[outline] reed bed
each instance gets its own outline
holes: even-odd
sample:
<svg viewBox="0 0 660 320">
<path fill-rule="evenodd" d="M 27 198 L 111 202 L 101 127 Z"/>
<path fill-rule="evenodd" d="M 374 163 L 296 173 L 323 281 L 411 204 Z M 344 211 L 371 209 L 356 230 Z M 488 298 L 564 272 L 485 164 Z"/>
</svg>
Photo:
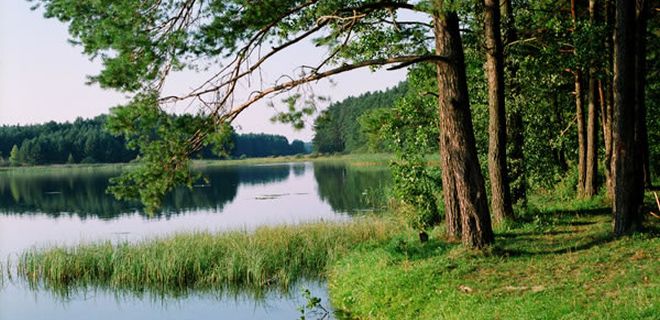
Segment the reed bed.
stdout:
<svg viewBox="0 0 660 320">
<path fill-rule="evenodd" d="M 216 234 L 202 232 L 182 234 L 135 243 L 114 244 L 107 242 L 81 245 L 65 248 L 32 249 L 23 253 L 19 258 L 15 267 L 19 278 L 25 279 L 32 287 L 43 286 L 54 291 L 67 291 L 72 288 L 94 287 L 113 289 L 127 289 L 132 291 L 155 290 L 162 292 L 174 292 L 192 289 L 229 290 L 235 289 L 259 291 L 275 287 L 285 290 L 299 279 L 321 279 L 330 264 L 357 245 L 380 244 L 387 241 L 404 228 L 400 222 L 383 218 L 364 217 L 347 222 L 320 222 L 307 224 L 259 228 L 251 232 L 239 231 Z"/>
</svg>

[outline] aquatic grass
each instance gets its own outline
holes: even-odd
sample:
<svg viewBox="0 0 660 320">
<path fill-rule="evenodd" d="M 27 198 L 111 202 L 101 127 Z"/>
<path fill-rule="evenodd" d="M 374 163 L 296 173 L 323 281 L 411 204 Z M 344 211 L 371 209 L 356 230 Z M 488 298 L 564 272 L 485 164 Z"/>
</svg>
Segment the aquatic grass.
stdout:
<svg viewBox="0 0 660 320">
<path fill-rule="evenodd" d="M 70 289 L 90 287 L 113 289 L 124 289 L 135 292 L 147 290 L 176 295 L 191 289 L 200 290 L 236 291 L 245 289 L 259 295 L 271 288 L 276 287 L 285 291 L 289 286 L 302 279 L 316 279 L 323 277 L 328 266 L 352 248 L 361 244 L 386 242 L 403 228 L 400 222 L 390 219 L 365 217 L 348 222 L 320 222 L 307 224 L 259 228 L 253 231 L 235 231 L 217 234 L 203 232 L 179 234 L 132 244 L 128 243 L 114 244 L 107 242 L 80 245 L 66 248 L 33 249 L 25 252 L 18 259 L 16 269 L 18 276 L 35 288 L 42 286 L 65 295 Z"/>
<path fill-rule="evenodd" d="M 0 174 L 9 175 L 41 175 L 45 174 L 54 175 L 67 175 L 79 173 L 83 174 L 91 172 L 97 173 L 101 173 L 105 172 L 110 173 L 119 173 L 123 170 L 135 165 L 134 163 L 100 163 L 96 164 L 64 164 L 42 165 L 29 166 L 9 167 L 0 167 Z"/>
</svg>

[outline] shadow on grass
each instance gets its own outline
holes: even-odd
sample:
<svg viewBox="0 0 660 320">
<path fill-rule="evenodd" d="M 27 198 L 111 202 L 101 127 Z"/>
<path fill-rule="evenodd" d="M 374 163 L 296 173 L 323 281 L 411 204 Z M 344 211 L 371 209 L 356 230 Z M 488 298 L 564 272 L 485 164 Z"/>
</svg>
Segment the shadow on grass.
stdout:
<svg viewBox="0 0 660 320">
<path fill-rule="evenodd" d="M 539 243 L 538 239 L 534 244 L 536 249 L 530 248 L 524 248 L 530 244 L 530 239 L 519 239 L 509 240 L 503 247 L 499 247 L 494 250 L 496 254 L 508 257 L 525 257 L 551 255 L 559 255 L 573 252 L 577 252 L 590 249 L 596 246 L 608 243 L 616 239 L 611 234 L 603 234 L 592 237 L 592 239 L 586 242 L 573 245 L 566 245 L 558 247 L 552 240 L 545 240 Z M 521 246 L 516 246 L 517 241 Z M 516 248 L 511 248 L 512 244 Z"/>
<path fill-rule="evenodd" d="M 400 257 L 404 257 L 408 260 L 419 260 L 426 259 L 444 252 L 445 252 L 459 244 L 454 243 L 449 243 L 440 239 L 431 238 L 424 244 L 417 240 L 410 241 L 402 238 L 393 238 L 384 249 L 389 252 L 389 253 Z"/>
<path fill-rule="evenodd" d="M 575 232 L 568 230 L 552 230 L 548 231 L 530 231 L 522 232 L 510 231 L 498 233 L 494 236 L 508 239 L 512 239 L 526 237 L 544 235 L 553 235 L 570 234 Z M 584 223 L 587 224 L 592 224 L 596 222 L 591 223 Z"/>
</svg>

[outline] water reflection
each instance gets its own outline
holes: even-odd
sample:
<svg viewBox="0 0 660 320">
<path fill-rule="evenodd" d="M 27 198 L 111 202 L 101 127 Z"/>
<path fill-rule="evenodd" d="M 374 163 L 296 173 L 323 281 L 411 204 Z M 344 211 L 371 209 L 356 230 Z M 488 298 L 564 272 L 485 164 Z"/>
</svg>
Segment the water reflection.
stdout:
<svg viewBox="0 0 660 320">
<path fill-rule="evenodd" d="M 54 217 L 62 215 L 75 215 L 84 219 L 92 217 L 106 220 L 137 212 L 146 215 L 138 203 L 117 200 L 107 193 L 108 179 L 120 174 L 120 169 L 102 169 L 98 170 L 73 171 L 65 173 L 35 173 L 29 172 L 0 174 L 0 214 L 24 214 L 45 213 Z M 198 210 L 208 210 L 221 211 L 226 204 L 234 200 L 239 185 L 264 185 L 285 180 L 289 177 L 290 171 L 289 165 L 272 165 L 270 166 L 234 167 L 225 167 L 207 168 L 200 170 L 205 179 L 196 183 L 192 189 L 181 187 L 174 190 L 165 197 L 161 210 L 156 215 L 157 217 Z"/>
<path fill-rule="evenodd" d="M 386 199 L 386 190 L 390 182 L 388 172 L 382 168 L 376 168 L 368 167 L 364 168 L 347 166 L 341 163 L 337 164 L 330 163 L 328 164 L 315 164 L 314 169 L 314 175 L 318 185 L 318 192 L 321 199 L 328 202 L 335 211 L 354 213 L 365 210 L 384 207 Z"/>
<path fill-rule="evenodd" d="M 107 193 L 108 179 L 120 174 L 120 169 L 108 169 L 74 170 L 54 173 L 22 172 L 10 172 L 0 173 L 0 214 L 47 214 L 52 217 L 67 216 L 76 216 L 82 219 L 96 218 L 106 220 L 137 212 L 143 216 L 147 216 L 139 203 L 116 200 Z M 305 163 L 267 165 L 212 167 L 199 170 L 204 177 L 203 181 L 198 181 L 192 189 L 181 187 L 174 190 L 166 196 L 156 217 L 169 217 L 176 214 L 201 210 L 221 212 L 226 204 L 235 200 L 239 186 L 262 186 L 287 180 L 291 176 L 302 177 L 310 165 Z M 353 213 L 368 208 L 382 205 L 382 190 L 389 180 L 384 170 L 352 168 L 342 164 L 317 164 L 312 166 L 320 198 L 329 203 L 335 212 Z"/>
</svg>

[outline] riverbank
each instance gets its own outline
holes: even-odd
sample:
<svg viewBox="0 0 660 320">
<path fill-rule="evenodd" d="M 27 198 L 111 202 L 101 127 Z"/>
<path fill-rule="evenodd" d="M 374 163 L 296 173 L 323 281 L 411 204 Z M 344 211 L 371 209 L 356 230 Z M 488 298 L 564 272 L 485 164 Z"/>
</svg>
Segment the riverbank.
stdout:
<svg viewBox="0 0 660 320">
<path fill-rule="evenodd" d="M 329 222 L 260 228 L 253 232 L 189 233 L 161 237 L 136 243 L 114 245 L 108 242 L 75 246 L 46 248 L 24 252 L 17 264 L 5 265 L 5 271 L 11 271 L 14 279 L 23 279 L 32 287 L 45 289 L 65 297 L 79 289 L 104 289 L 111 293 L 143 295 L 147 291 L 159 296 L 179 296 L 209 291 L 242 292 L 258 297 L 273 289 L 287 290 L 291 284 L 308 279 L 328 280 L 332 306 L 347 317 L 370 319 L 489 319 L 566 318 L 587 319 L 600 318 L 651 319 L 660 312 L 655 302 L 659 296 L 660 262 L 655 255 L 659 248 L 660 219 L 648 217 L 648 232 L 619 239 L 611 238 L 611 213 L 602 199 L 570 201 L 573 197 L 554 190 L 531 195 L 528 208 L 518 212 L 521 221 L 496 228 L 496 244 L 485 252 L 474 252 L 444 238 L 442 226 L 432 230 L 430 242 L 421 244 L 416 233 L 393 216 L 357 218 L 344 222 Z M 342 157 L 320 158 L 314 161 L 348 163 L 357 171 L 388 163 L 388 155 L 351 155 Z M 269 158 L 241 160 L 217 165 L 266 164 L 292 162 Z M 350 175 L 331 172 L 330 176 L 350 180 Z M 655 201 L 649 192 L 647 201 Z M 273 210 L 272 206 L 257 212 Z M 214 161 L 202 165 L 214 166 Z M 332 184 L 346 186 L 346 182 Z"/>
<path fill-rule="evenodd" d="M 381 153 L 379 154 L 367 154 L 325 155 L 311 154 L 296 156 L 285 156 L 256 158 L 217 160 L 193 160 L 191 166 L 194 169 L 202 169 L 208 167 L 270 164 L 300 162 L 319 162 L 330 163 L 334 162 L 364 167 L 371 166 L 386 166 L 393 157 L 392 154 Z M 108 170 L 119 171 L 136 165 L 136 163 L 95 163 L 91 164 L 61 164 L 7 167 L 0 167 L 0 173 L 45 173 L 78 171 L 83 170 Z"/>
<path fill-rule="evenodd" d="M 385 244 L 363 247 L 353 251 L 333 265 L 329 273 L 329 289 L 333 307 L 346 313 L 349 318 L 372 319 L 655 319 L 660 312 L 660 259 L 656 256 L 660 249 L 660 224 L 657 219 L 647 221 L 648 232 L 617 239 L 612 238 L 610 209 L 595 202 L 582 201 L 571 204 L 551 203 L 531 211 L 524 217 L 525 221 L 496 231 L 496 244 L 486 252 L 467 251 L 459 244 L 443 241 L 441 229 L 434 230 L 431 241 L 426 244 L 419 243 L 414 234 L 402 234 Z"/>
<path fill-rule="evenodd" d="M 392 217 L 364 217 L 341 223 L 320 223 L 260 228 L 253 232 L 240 231 L 217 234 L 202 233 L 180 234 L 132 244 L 114 245 L 107 243 L 29 251 L 23 254 L 15 266 L 18 276 L 33 286 L 42 287 L 64 295 L 77 288 L 100 288 L 141 293 L 147 290 L 161 294 L 177 296 L 193 290 L 249 292 L 257 297 L 273 287 L 285 291 L 291 284 L 303 279 L 328 279 L 331 302 L 341 317 L 367 319 L 517 319 L 554 318 L 587 319 L 653 319 L 660 311 L 657 300 L 660 295 L 660 260 L 656 257 L 660 244 L 660 223 L 656 220 L 647 220 L 647 232 L 618 239 L 611 238 L 610 212 L 599 200 L 568 203 L 537 197 L 521 221 L 496 230 L 496 245 L 484 252 L 467 251 L 460 244 L 444 240 L 442 226 L 432 230 L 429 243 L 421 244 L 414 232 Z"/>
</svg>

